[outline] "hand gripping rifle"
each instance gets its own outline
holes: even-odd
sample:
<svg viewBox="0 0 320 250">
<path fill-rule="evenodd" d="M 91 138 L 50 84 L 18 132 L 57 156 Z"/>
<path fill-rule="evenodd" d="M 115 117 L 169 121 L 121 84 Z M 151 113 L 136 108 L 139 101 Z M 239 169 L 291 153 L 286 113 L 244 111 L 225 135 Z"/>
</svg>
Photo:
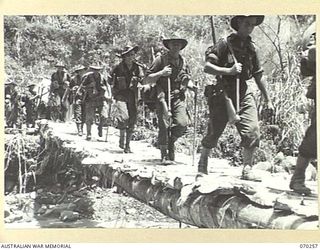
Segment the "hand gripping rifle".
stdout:
<svg viewBox="0 0 320 250">
<path fill-rule="evenodd" d="M 228 97 L 227 93 L 223 90 L 223 93 L 226 105 L 227 112 L 228 116 L 228 120 L 230 124 L 234 124 L 240 121 L 240 118 L 235 109 L 233 105 L 232 100 Z M 213 43 L 215 46 L 216 42 L 215 31 L 213 23 L 213 18 L 212 16 L 210 17 L 212 34 Z M 236 91 L 237 101 L 237 111 L 239 111 L 239 77 L 237 77 L 237 87 Z M 232 52 L 231 52 L 233 56 L 234 56 Z M 237 62 L 236 60 L 235 63 Z M 235 57 L 234 58 L 235 60 Z"/>
</svg>

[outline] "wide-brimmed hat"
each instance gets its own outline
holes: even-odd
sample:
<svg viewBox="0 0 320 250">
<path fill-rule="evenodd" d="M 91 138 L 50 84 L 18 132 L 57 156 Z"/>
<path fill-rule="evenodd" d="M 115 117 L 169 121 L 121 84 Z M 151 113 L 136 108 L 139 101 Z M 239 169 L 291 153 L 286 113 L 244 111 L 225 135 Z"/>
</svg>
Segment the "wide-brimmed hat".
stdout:
<svg viewBox="0 0 320 250">
<path fill-rule="evenodd" d="M 168 46 L 170 42 L 179 42 L 181 45 L 181 50 L 185 48 L 188 43 L 186 39 L 180 38 L 171 38 L 169 39 L 163 39 L 162 41 L 164 46 L 168 49 L 171 49 Z"/>
<path fill-rule="evenodd" d="M 233 29 L 237 31 L 238 31 L 238 20 L 242 18 L 253 17 L 257 18 L 256 19 L 256 23 L 255 26 L 256 26 L 260 25 L 263 21 L 264 19 L 264 15 L 237 15 L 235 16 L 231 19 L 231 20 L 230 24 Z"/>
<path fill-rule="evenodd" d="M 78 72 L 79 71 L 87 69 L 82 65 L 79 65 L 75 67 L 74 72 Z"/>
<path fill-rule="evenodd" d="M 65 68 L 65 65 L 61 62 L 57 62 L 59 63 L 56 63 L 55 67 L 61 67 Z"/>
<path fill-rule="evenodd" d="M 5 85 L 17 85 L 14 81 L 10 80 L 9 80 L 5 82 Z"/>
<path fill-rule="evenodd" d="M 93 64 L 89 66 L 90 69 L 99 70 L 103 69 L 103 67 L 99 64 L 95 63 L 97 64 Z"/>
<path fill-rule="evenodd" d="M 136 52 L 135 53 L 139 50 L 139 46 L 132 46 L 128 45 L 126 46 L 122 49 L 120 53 L 117 54 L 118 57 L 124 57 L 124 56 L 132 51 Z"/>
<path fill-rule="evenodd" d="M 315 34 L 316 32 L 316 24 L 314 21 L 305 31 L 303 34 L 302 41 L 302 49 L 305 50 L 310 46 L 311 38 L 311 36 Z M 314 38 L 315 40 L 315 37 Z"/>
</svg>

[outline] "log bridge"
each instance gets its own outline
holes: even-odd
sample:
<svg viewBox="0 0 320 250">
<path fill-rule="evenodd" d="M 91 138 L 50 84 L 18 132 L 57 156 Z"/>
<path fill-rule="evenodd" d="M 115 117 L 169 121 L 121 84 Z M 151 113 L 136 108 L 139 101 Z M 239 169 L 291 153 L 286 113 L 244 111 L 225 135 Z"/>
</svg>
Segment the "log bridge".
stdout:
<svg viewBox="0 0 320 250">
<path fill-rule="evenodd" d="M 100 141 L 97 135 L 93 134 L 93 139 L 87 142 L 84 137 L 77 137 L 74 124 L 58 123 L 43 120 L 40 124 L 41 143 L 43 147 L 41 168 L 45 172 L 54 174 L 70 165 L 80 170 L 84 181 L 94 177 L 99 180 L 99 184 L 105 187 L 115 185 L 123 190 L 131 196 L 145 203 L 177 221 L 201 228 L 225 228 L 232 229 L 239 228 L 302 229 L 318 229 L 318 211 L 317 184 L 313 182 L 313 196 L 303 197 L 287 190 L 288 184 L 291 176 L 287 173 L 272 174 L 266 171 L 260 170 L 263 175 L 263 182 L 244 181 L 240 179 L 241 169 L 229 165 L 225 160 L 210 159 L 209 163 L 210 167 L 208 176 L 198 178 L 196 166 L 191 165 L 192 157 L 182 154 L 177 154 L 177 164 L 165 166 L 160 164 L 159 151 L 146 142 L 140 141 L 132 141 L 132 148 L 135 154 L 124 154 L 118 147 L 118 130 L 109 127 L 108 142 Z"/>
</svg>

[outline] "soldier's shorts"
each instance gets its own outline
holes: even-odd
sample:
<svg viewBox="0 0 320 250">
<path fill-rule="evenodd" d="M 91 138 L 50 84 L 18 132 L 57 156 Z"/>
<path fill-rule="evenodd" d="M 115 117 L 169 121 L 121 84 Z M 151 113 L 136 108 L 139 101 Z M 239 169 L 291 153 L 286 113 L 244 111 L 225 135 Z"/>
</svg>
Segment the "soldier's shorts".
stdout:
<svg viewBox="0 0 320 250">
<path fill-rule="evenodd" d="M 299 154 L 302 156 L 306 158 L 313 159 L 317 158 L 317 146 L 316 119 L 316 111 L 314 110 L 312 114 L 311 123 L 310 128 L 309 126 L 307 130 L 305 136 L 299 148 Z"/>
<path fill-rule="evenodd" d="M 241 137 L 241 146 L 247 148 L 255 146 L 259 146 L 260 138 L 260 133 L 258 125 L 258 119 L 257 110 L 254 98 L 252 93 L 248 93 L 241 99 L 240 106 L 240 110 L 239 115 L 241 119 L 237 124 L 236 122 L 236 127 Z M 216 102 L 210 102 L 209 107 L 210 113 L 210 117 L 207 135 L 203 138 L 202 142 L 202 146 L 207 148 L 211 148 L 216 147 L 219 138 L 223 132 L 228 122 L 228 117 L 226 108 L 226 104 L 223 98 Z"/>
<path fill-rule="evenodd" d="M 85 123 L 88 124 L 93 124 L 95 120 L 96 109 L 100 115 L 103 104 L 101 102 L 93 101 L 86 101 L 85 104 Z"/>
</svg>

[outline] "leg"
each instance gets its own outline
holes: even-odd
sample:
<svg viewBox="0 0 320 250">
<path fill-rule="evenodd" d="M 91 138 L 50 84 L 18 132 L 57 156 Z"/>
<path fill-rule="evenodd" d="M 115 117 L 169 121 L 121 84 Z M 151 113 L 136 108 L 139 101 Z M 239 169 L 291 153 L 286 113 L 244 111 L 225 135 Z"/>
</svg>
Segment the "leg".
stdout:
<svg viewBox="0 0 320 250">
<path fill-rule="evenodd" d="M 224 100 L 212 103 L 210 101 L 209 106 L 210 117 L 208 123 L 207 135 L 203 138 L 202 143 L 202 149 L 200 158 L 198 164 L 198 172 L 206 174 L 208 173 L 208 158 L 212 148 L 216 146 L 219 138 L 223 132 L 225 128 L 228 121 L 228 118 Z"/>
<path fill-rule="evenodd" d="M 248 180 L 252 180 L 259 181 L 262 179 L 258 176 L 255 176 L 251 169 L 252 169 L 254 153 L 256 149 L 259 145 L 260 138 L 260 134 L 258 124 L 258 120 L 257 109 L 252 94 L 248 94 L 243 97 L 240 104 L 240 110 L 239 114 L 241 119 L 236 125 L 239 133 L 242 139 L 241 144 L 243 147 L 243 165 L 242 178 Z"/>
<path fill-rule="evenodd" d="M 81 127 L 81 132 L 83 135 L 83 128 L 85 121 L 86 113 L 85 108 L 85 104 L 81 102 L 80 101 L 80 105 L 81 109 L 80 107 L 81 113 L 81 124 L 80 129 Z"/>
<path fill-rule="evenodd" d="M 171 135 L 168 141 L 168 149 L 169 159 L 172 161 L 176 160 L 175 159 L 175 148 L 174 144 L 178 138 L 179 138 L 184 135 L 187 129 L 188 119 L 188 117 L 186 105 L 185 101 L 180 99 L 173 99 L 172 101 L 172 105 L 171 109 L 172 117 L 171 131 Z"/>
<path fill-rule="evenodd" d="M 91 128 L 94 121 L 95 115 L 95 106 L 94 102 L 90 101 L 88 101 L 85 105 L 85 109 L 86 117 L 85 121 L 87 130 L 87 135 L 86 139 L 89 140 L 91 140 Z"/>
<path fill-rule="evenodd" d="M 248 166 L 252 167 L 253 163 L 253 158 L 255 150 L 256 152 L 256 148 L 254 145 L 253 147 L 245 148 L 247 147 L 243 148 L 243 162 L 244 166 Z"/>
<path fill-rule="evenodd" d="M 73 112 L 74 118 L 75 123 L 76 123 L 78 135 L 81 136 L 82 136 L 82 131 L 81 124 L 82 122 L 81 105 L 76 103 L 72 106 L 74 106 Z"/>
<path fill-rule="evenodd" d="M 123 149 L 125 148 L 125 144 L 124 146 L 125 143 L 126 129 L 120 129 L 120 132 L 119 145 L 120 148 Z"/>
<path fill-rule="evenodd" d="M 158 143 L 161 153 L 161 161 L 164 162 L 167 160 L 168 155 L 167 151 L 168 147 L 168 122 L 164 115 L 163 110 L 163 108 L 159 101 L 157 101 L 156 106 L 156 114 L 157 112 L 159 130 L 158 135 Z"/>
<path fill-rule="evenodd" d="M 91 140 L 91 130 L 92 124 L 90 123 L 86 123 L 87 133 L 86 139 L 89 140 Z"/>
<path fill-rule="evenodd" d="M 123 149 L 125 148 L 125 141 L 127 125 L 127 121 L 129 118 L 128 112 L 127 109 L 127 103 L 122 101 L 116 101 L 115 108 L 116 111 L 117 127 L 120 131 L 119 146 L 122 150 Z"/>
<path fill-rule="evenodd" d="M 126 129 L 126 140 L 124 152 L 127 153 L 132 153 L 131 149 L 130 148 L 130 142 L 132 137 L 133 131 L 133 130 L 129 128 L 130 129 Z"/>
<path fill-rule="evenodd" d="M 311 121 L 311 125 L 307 130 L 304 138 L 299 148 L 299 153 L 293 176 L 292 176 L 289 187 L 298 193 L 305 194 L 307 195 L 311 193 L 311 190 L 305 186 L 305 172 L 311 160 L 317 158 L 317 146 L 316 137 L 317 139 L 316 130 L 316 116 L 315 111 L 313 111 Z"/>
<path fill-rule="evenodd" d="M 103 118 L 101 114 L 102 113 L 103 103 L 99 103 L 99 106 L 97 107 L 98 117 L 99 115 L 98 131 L 98 136 L 101 137 L 103 136 Z"/>
<path fill-rule="evenodd" d="M 289 187 L 293 190 L 298 193 L 309 195 L 311 192 L 311 190 L 305 186 L 305 172 L 310 162 L 310 159 L 304 157 L 300 155 L 299 155 L 297 159 L 297 160 L 293 176 L 292 176 Z"/>
<path fill-rule="evenodd" d="M 130 143 L 134 129 L 135 123 L 136 123 L 137 111 L 134 95 L 132 95 L 132 98 L 128 101 L 127 106 L 128 113 L 129 117 L 128 122 L 128 128 L 126 131 L 126 143 L 124 152 L 127 153 L 132 153 L 131 149 L 130 148 Z"/>
</svg>

